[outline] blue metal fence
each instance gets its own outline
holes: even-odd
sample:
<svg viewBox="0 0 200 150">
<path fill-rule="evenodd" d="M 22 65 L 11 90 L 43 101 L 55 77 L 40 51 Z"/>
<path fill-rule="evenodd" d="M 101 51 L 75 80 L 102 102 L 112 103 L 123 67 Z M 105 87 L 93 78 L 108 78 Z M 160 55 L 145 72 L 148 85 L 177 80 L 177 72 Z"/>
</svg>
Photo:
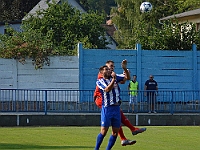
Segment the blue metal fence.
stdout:
<svg viewBox="0 0 200 150">
<path fill-rule="evenodd" d="M 87 113 L 96 112 L 100 112 L 100 110 L 95 104 L 93 100 L 93 90 L 56 90 L 50 89 L 52 90 L 18 89 L 0 89 L 0 112 L 44 112 L 44 114 L 51 113 L 51 112 L 56 113 L 77 113 L 82 112 Z M 174 91 L 166 90 L 160 90 L 156 92 L 156 101 L 155 106 L 157 113 L 200 113 L 200 91 L 188 90 L 183 91 L 173 90 Z M 135 106 L 135 113 L 145 113 L 149 112 L 149 106 L 147 101 L 147 97 L 145 95 L 143 90 L 139 91 L 138 90 L 137 103 Z M 129 107 L 129 98 L 128 91 L 121 91 L 121 95 L 122 101 L 121 107 L 124 112 L 128 112 L 130 108 Z M 80 101 L 81 98 L 84 101 Z"/>
</svg>

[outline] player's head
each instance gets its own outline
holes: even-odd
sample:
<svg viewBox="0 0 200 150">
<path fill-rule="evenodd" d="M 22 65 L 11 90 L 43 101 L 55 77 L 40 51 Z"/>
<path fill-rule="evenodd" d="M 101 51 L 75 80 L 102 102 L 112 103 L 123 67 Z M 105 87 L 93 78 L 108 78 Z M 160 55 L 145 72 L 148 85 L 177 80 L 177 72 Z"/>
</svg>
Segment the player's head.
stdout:
<svg viewBox="0 0 200 150">
<path fill-rule="evenodd" d="M 110 60 L 109 59 L 106 63 L 106 65 L 110 70 L 111 72 L 114 71 L 114 66 L 115 68 L 114 63 L 114 61 Z"/>
<path fill-rule="evenodd" d="M 105 64 L 103 67 L 102 65 L 99 69 L 100 74 L 101 73 L 104 78 L 109 78 L 111 74 L 110 70 Z"/>
</svg>

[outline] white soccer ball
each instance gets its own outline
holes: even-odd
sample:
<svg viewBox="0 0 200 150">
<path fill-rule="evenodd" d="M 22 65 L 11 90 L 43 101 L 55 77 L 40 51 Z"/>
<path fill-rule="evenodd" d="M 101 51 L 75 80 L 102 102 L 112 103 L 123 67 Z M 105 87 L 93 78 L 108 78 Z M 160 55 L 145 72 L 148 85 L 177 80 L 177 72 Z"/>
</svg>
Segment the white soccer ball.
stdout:
<svg viewBox="0 0 200 150">
<path fill-rule="evenodd" d="M 152 4 L 149 2 L 143 2 L 140 6 L 140 10 L 142 13 L 146 13 L 151 11 L 152 9 Z"/>
</svg>

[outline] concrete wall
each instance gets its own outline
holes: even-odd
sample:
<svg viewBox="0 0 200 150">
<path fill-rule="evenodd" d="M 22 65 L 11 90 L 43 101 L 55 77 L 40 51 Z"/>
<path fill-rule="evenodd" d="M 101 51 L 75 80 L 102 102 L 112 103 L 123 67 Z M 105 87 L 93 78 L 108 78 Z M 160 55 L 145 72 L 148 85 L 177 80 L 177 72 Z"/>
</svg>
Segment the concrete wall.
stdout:
<svg viewBox="0 0 200 150">
<path fill-rule="evenodd" d="M 85 114 L 55 114 L 44 115 L 22 114 L 18 114 L 20 115 L 14 114 L 0 114 L 0 126 L 100 126 L 100 113 L 93 114 L 89 114 L 87 113 Z M 191 125 L 191 126 L 195 125 L 199 126 L 200 124 L 200 114 L 176 114 L 172 115 L 168 114 L 125 114 L 128 119 L 130 120 L 133 125 L 142 126 L 180 126 Z"/>
<path fill-rule="evenodd" d="M 78 57 L 76 56 L 70 56 L 66 57 L 62 56 L 64 57 L 51 57 L 50 60 L 50 66 L 48 66 L 44 65 L 43 69 L 40 69 L 36 70 L 32 64 L 32 60 L 31 59 L 27 59 L 25 64 L 24 65 L 17 61 L 18 60 L 10 59 L 0 59 L 0 88 L 3 89 L 3 88 L 10 89 L 63 89 L 78 90 L 79 88 L 79 74 Z"/>
</svg>

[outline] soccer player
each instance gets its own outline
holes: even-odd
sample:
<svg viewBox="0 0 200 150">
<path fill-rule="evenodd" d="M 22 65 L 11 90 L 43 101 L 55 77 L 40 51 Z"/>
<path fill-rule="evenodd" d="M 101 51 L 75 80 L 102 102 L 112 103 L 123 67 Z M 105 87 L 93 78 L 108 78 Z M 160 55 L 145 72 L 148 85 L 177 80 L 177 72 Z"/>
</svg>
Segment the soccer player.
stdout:
<svg viewBox="0 0 200 150">
<path fill-rule="evenodd" d="M 95 145 L 95 150 L 99 150 L 100 147 L 107 132 L 109 128 L 109 126 L 112 126 L 112 134 L 110 137 L 106 150 L 110 150 L 114 145 L 117 138 L 117 137 L 121 122 L 120 110 L 120 106 L 119 101 L 120 103 L 120 98 L 119 94 L 120 92 L 117 83 L 123 80 L 123 77 L 116 77 L 116 75 L 113 71 L 111 75 L 111 72 L 110 72 L 108 67 L 106 66 L 101 66 L 99 70 L 103 77 L 96 82 L 96 84 L 100 90 L 100 91 L 102 95 L 102 99 L 101 118 L 101 130 L 97 137 L 96 146 Z"/>
<path fill-rule="evenodd" d="M 141 133 L 147 130 L 145 129 L 147 128 L 137 128 L 133 126 L 130 122 L 125 116 L 122 110 L 120 108 L 121 119 L 121 123 L 122 123 L 130 129 L 133 135 L 138 135 L 136 134 Z M 134 140 L 128 140 L 125 136 L 123 132 L 122 126 L 120 126 L 119 135 L 121 140 L 121 144 L 122 146 L 131 145 L 135 144 L 137 142 Z M 98 87 L 96 85 L 96 88 L 94 94 L 94 100 L 97 106 L 100 108 L 102 107 L 102 97 Z M 127 62 L 128 61 L 124 60 L 122 62 L 122 67 L 124 71 L 124 76 L 122 77 L 124 77 L 123 81 L 119 82 L 122 84 L 126 82 L 126 80 L 128 80 L 130 79 L 130 75 L 128 69 L 126 68 L 127 64 Z M 112 60 L 108 60 L 106 63 L 106 67 L 107 65 L 108 67 L 112 73 L 113 70 L 114 72 L 114 62 Z M 98 79 L 102 78 L 102 76 L 100 72 L 98 75 Z"/>
</svg>

